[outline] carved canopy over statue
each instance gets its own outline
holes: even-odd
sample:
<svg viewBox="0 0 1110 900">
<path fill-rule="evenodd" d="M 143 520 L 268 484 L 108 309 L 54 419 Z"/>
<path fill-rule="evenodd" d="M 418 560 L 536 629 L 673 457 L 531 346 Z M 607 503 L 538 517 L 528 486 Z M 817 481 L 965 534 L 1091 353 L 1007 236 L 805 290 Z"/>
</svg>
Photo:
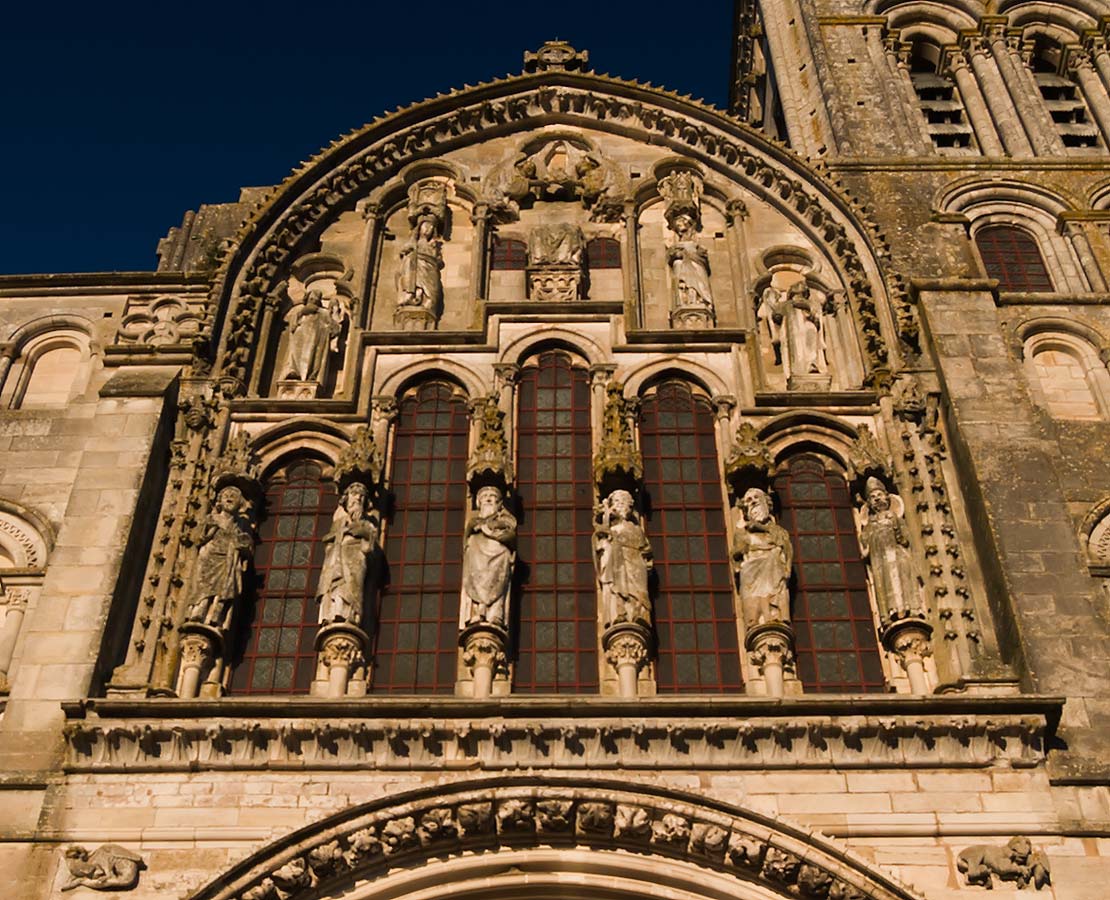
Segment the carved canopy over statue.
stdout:
<svg viewBox="0 0 1110 900">
<path fill-rule="evenodd" d="M 475 499 L 477 508 L 467 524 L 463 566 L 463 584 L 460 628 L 482 623 L 505 629 L 508 621 L 508 604 L 514 566 L 517 520 L 504 506 L 501 489 L 495 486 L 487 485 L 478 490 Z"/>
<path fill-rule="evenodd" d="M 628 491 L 619 489 L 612 492 L 602 503 L 594 537 L 598 573 L 602 594 L 603 625 L 607 628 L 615 624 L 627 622 L 651 625 L 651 608 L 648 584 L 648 574 L 653 565 L 651 546 L 634 512 L 633 498 Z"/>
<path fill-rule="evenodd" d="M 185 621 L 200 623 L 225 633 L 230 628 L 235 608 L 243 593 L 243 578 L 255 542 L 248 512 L 249 504 L 240 488 L 229 484 L 218 492 L 213 508 L 204 527 L 193 576 L 191 598 L 186 613 Z"/>
<path fill-rule="evenodd" d="M 790 622 L 790 601 L 788 585 L 793 558 L 793 550 L 789 534 L 776 521 L 771 512 L 770 496 L 761 488 L 749 488 L 737 503 L 737 520 L 734 532 L 733 551 L 734 570 L 737 577 L 745 626 L 749 629 L 759 625 Z"/>
<path fill-rule="evenodd" d="M 334 514 L 331 528 L 323 540 L 326 550 L 317 590 L 317 600 L 319 604 L 319 624 L 326 625 L 342 621 L 356 626 L 361 623 L 369 557 L 376 551 L 379 531 L 379 520 L 376 511 L 368 511 L 368 489 L 361 482 L 353 482 L 346 489 Z"/>
</svg>

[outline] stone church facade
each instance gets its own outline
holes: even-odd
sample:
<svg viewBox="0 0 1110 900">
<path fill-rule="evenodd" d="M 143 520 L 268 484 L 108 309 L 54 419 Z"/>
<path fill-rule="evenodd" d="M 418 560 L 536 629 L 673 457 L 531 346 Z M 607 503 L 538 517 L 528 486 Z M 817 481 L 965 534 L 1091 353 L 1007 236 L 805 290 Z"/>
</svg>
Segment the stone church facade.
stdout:
<svg viewBox="0 0 1110 900">
<path fill-rule="evenodd" d="M 917 2 L 913 0 L 737 0 L 729 113 L 654 87 L 594 73 L 585 53 L 558 41 L 526 54 L 522 73 L 405 107 L 337 139 L 278 185 L 192 212 L 160 243 L 157 272 L 0 277 L 0 790 L 0 878 L 4 896 L 283 900 L 472 897 L 943 900 L 1019 890 L 1061 900 L 1103 900 L 1110 877 L 1110 460 L 1105 451 L 1110 425 L 1110 10 L 1102 0 Z"/>
</svg>

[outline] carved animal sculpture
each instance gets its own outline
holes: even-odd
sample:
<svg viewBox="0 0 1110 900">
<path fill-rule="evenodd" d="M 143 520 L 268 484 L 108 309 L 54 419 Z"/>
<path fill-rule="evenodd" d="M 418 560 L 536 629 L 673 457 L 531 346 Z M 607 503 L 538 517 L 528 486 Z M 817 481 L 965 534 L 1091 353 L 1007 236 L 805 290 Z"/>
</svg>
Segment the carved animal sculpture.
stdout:
<svg viewBox="0 0 1110 900">
<path fill-rule="evenodd" d="M 1011 839 L 1005 846 L 975 845 L 968 847 L 959 854 L 957 864 L 960 871 L 966 875 L 968 884 L 981 885 L 989 889 L 994 888 L 992 875 L 1003 881 L 1015 881 L 1019 889 L 1024 889 L 1031 881 L 1038 890 L 1051 882 L 1048 863 L 1042 853 L 1034 851 L 1028 839 L 1020 836 Z"/>
<path fill-rule="evenodd" d="M 99 890 L 124 889 L 133 887 L 137 884 L 140 871 L 146 867 L 141 857 L 131 851 L 114 844 L 105 844 L 90 853 L 82 846 L 71 846 L 65 852 L 65 860 L 70 873 L 68 882 L 60 889 L 67 892 L 81 886 Z"/>
</svg>

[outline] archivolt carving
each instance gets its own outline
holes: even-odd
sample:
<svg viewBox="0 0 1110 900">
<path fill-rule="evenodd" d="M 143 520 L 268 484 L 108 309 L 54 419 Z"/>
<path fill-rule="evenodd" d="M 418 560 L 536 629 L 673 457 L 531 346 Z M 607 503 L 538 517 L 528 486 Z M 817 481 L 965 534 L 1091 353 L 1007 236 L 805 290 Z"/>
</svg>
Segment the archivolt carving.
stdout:
<svg viewBox="0 0 1110 900">
<path fill-rule="evenodd" d="M 191 900 L 296 900 L 338 891 L 351 880 L 376 880 L 430 857 L 449 862 L 453 857 L 545 846 L 620 849 L 676 860 L 762 884 L 773 891 L 820 900 L 913 900 L 920 895 L 829 840 L 780 821 L 680 793 L 601 780 L 555 782 L 537 786 L 533 779 L 520 778 L 465 783 L 392 797 L 388 804 L 374 804 L 350 810 L 283 840 L 274 851 L 269 848 L 191 896 Z"/>
<path fill-rule="evenodd" d="M 45 532 L 27 521 L 14 510 L 4 509 L 8 502 L 0 500 L 0 545 L 12 559 L 12 564 L 17 568 L 41 568 L 45 566 L 48 551 L 52 536 L 48 528 Z"/>
<path fill-rule="evenodd" d="M 430 101 L 427 116 L 419 125 L 386 134 L 384 124 L 360 131 L 294 175 L 287 186 L 263 205 L 229 248 L 209 297 L 215 309 L 222 306 L 230 274 L 242 267 L 236 279 L 238 300 L 229 311 L 220 358 L 224 375 L 242 382 L 251 359 L 259 310 L 305 239 L 321 227 L 325 219 L 364 196 L 372 183 L 391 175 L 418 154 L 444 151 L 479 133 L 514 130 L 539 117 L 604 128 L 637 129 L 651 140 L 689 151 L 742 181 L 749 190 L 792 209 L 794 218 L 828 247 L 844 274 L 852 295 L 873 379 L 884 380 L 890 364 L 881 326 L 873 277 L 860 255 L 860 249 L 832 206 L 852 209 L 852 201 L 812 190 L 792 175 L 805 165 L 776 149 L 780 162 L 751 151 L 742 142 L 747 138 L 762 145 L 755 135 L 732 138 L 737 123 L 719 120 L 720 128 L 703 125 L 690 114 L 718 115 L 682 97 L 680 112 L 663 107 L 677 105 L 675 96 L 604 77 L 551 72 L 518 78 L 522 91 L 511 96 L 480 98 L 505 91 L 507 82 L 470 90 L 470 105 L 459 105 L 459 94 L 446 98 L 452 106 L 436 117 L 443 101 Z M 893 281 L 888 286 L 901 336 L 912 345 L 916 343 L 916 323 L 903 291 Z M 889 252 L 863 213 L 853 212 L 866 225 L 874 253 L 888 259 Z M 282 199 L 301 186 L 301 196 L 291 207 L 281 208 Z M 257 246 L 250 237 L 265 232 L 265 241 Z M 598 91 L 617 91 L 635 99 Z"/>
</svg>

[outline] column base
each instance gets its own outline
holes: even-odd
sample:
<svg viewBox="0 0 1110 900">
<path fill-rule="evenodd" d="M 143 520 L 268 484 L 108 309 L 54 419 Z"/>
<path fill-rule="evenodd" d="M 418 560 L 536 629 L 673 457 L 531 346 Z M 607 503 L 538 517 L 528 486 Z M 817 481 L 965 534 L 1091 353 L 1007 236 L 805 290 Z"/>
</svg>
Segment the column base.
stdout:
<svg viewBox="0 0 1110 900">
<path fill-rule="evenodd" d="M 831 376 L 820 374 L 807 374 L 805 375 L 790 375 L 787 379 L 787 390 L 801 392 L 828 392 L 831 387 Z"/>
</svg>

